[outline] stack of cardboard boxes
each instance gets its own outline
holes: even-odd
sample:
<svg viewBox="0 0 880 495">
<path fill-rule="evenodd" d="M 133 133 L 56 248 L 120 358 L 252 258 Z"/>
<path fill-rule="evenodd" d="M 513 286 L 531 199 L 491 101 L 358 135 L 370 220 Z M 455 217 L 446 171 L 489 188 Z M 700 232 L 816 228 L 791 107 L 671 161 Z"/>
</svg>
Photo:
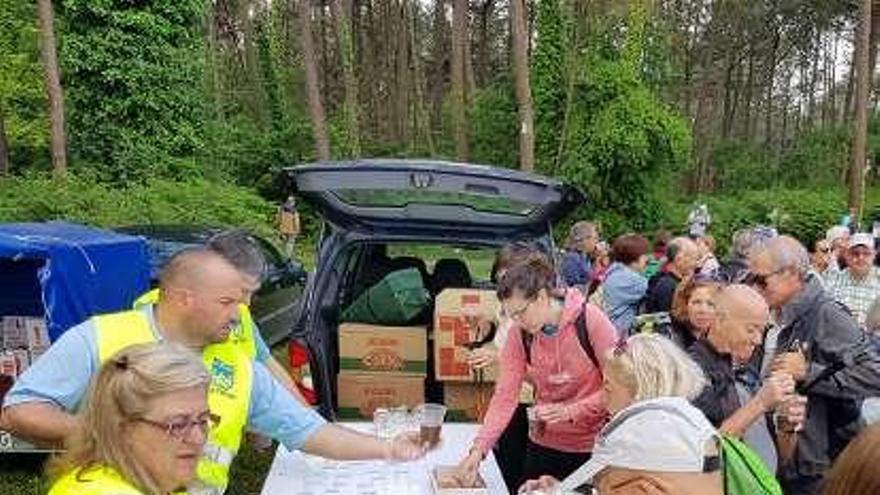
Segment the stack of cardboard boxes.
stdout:
<svg viewBox="0 0 880 495">
<path fill-rule="evenodd" d="M 448 408 L 447 419 L 455 421 L 482 421 L 494 388 L 494 382 L 498 374 L 497 365 L 478 371 L 472 369 L 467 362 L 467 356 L 471 348 L 488 337 L 486 325 L 479 322 L 494 322 L 497 318 L 499 303 L 494 291 L 473 289 L 446 289 L 437 296 L 435 301 L 434 330 L 435 375 L 437 380 L 443 382 L 445 404 Z"/>
<path fill-rule="evenodd" d="M 50 344 L 46 322 L 42 317 L 14 316 L 6 316 L 0 319 L 0 402 L 19 375 L 25 371 L 31 363 L 47 350 Z"/>
<path fill-rule="evenodd" d="M 403 406 L 411 408 L 424 402 L 427 367 L 427 336 L 425 327 L 394 327 L 355 323 L 342 323 L 339 328 L 340 372 L 338 376 L 338 408 L 340 417 L 346 419 L 371 419 L 374 410 L 380 407 L 387 408 Z"/>
<path fill-rule="evenodd" d="M 405 406 L 411 408 L 425 401 L 425 381 L 427 374 L 428 337 L 426 328 L 421 326 L 397 327 L 355 323 L 342 323 L 339 328 L 340 372 L 338 376 L 338 413 L 342 419 L 371 419 L 374 409 Z M 497 373 L 497 365 L 480 371 L 473 371 L 466 361 L 471 346 L 489 336 L 484 334 L 486 327 L 477 323 L 495 321 L 500 306 L 493 291 L 472 289 L 446 289 L 436 297 L 433 332 L 434 372 L 436 380 L 443 382 L 445 404 L 448 409 L 446 418 L 450 421 L 481 421 L 491 398 Z"/>
</svg>

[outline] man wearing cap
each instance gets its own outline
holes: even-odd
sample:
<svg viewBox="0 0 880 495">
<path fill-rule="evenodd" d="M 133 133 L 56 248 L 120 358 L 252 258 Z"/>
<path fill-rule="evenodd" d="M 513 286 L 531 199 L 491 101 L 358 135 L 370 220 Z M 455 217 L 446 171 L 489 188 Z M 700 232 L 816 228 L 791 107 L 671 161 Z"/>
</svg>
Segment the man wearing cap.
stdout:
<svg viewBox="0 0 880 495">
<path fill-rule="evenodd" d="M 880 294 L 880 270 L 873 265 L 875 254 L 874 239 L 871 233 L 856 233 L 850 238 L 849 245 L 845 252 L 847 268 L 829 274 L 826 279 L 826 288 L 831 296 L 848 307 L 858 321 L 860 325 L 864 327 L 867 314 L 870 307 Z"/>
</svg>

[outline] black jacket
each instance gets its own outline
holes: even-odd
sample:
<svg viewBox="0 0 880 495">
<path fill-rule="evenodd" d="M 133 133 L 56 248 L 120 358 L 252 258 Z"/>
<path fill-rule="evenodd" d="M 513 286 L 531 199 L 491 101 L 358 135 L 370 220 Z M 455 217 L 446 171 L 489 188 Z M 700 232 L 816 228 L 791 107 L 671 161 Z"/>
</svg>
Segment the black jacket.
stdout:
<svg viewBox="0 0 880 495">
<path fill-rule="evenodd" d="M 844 307 L 831 299 L 824 291 L 820 282 L 814 277 L 810 277 L 804 289 L 781 309 L 779 321 L 782 328 L 778 337 L 777 354 L 791 348 L 796 341 L 809 344 L 808 376 L 799 386 L 811 383 L 822 371 L 836 363 L 848 363 L 841 370 L 818 382 L 806 392 L 808 399 L 806 425 L 799 436 L 795 458 L 791 464 L 782 468 L 780 474 L 783 479 L 822 476 L 854 433 L 853 426 L 857 421 L 859 405 L 865 397 L 880 395 L 880 359 L 855 320 Z"/>
<path fill-rule="evenodd" d="M 680 281 L 676 275 L 667 271 L 663 271 L 656 274 L 649 280 L 645 303 L 645 313 L 669 312 L 671 308 L 675 291 Z"/>
</svg>

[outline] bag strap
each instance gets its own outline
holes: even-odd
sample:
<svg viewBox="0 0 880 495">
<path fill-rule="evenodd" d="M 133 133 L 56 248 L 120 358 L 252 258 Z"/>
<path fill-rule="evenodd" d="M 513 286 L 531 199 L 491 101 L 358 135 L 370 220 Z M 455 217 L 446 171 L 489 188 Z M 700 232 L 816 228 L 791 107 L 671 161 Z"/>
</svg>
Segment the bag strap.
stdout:
<svg viewBox="0 0 880 495">
<path fill-rule="evenodd" d="M 586 319 L 586 313 L 587 303 L 586 301 L 575 322 L 576 334 L 581 347 L 586 353 L 588 357 L 597 369 L 600 367 L 597 355 L 590 339 Z M 526 356 L 526 360 L 527 364 L 531 364 L 531 349 L 534 338 L 534 336 L 525 330 L 521 330 L 521 336 Z"/>
<path fill-rule="evenodd" d="M 599 361 L 596 355 L 595 350 L 590 339 L 586 318 L 587 304 L 590 303 L 585 303 L 578 317 L 575 322 L 576 332 L 581 347 L 586 353 L 588 357 L 597 369 L 599 368 Z"/>
</svg>

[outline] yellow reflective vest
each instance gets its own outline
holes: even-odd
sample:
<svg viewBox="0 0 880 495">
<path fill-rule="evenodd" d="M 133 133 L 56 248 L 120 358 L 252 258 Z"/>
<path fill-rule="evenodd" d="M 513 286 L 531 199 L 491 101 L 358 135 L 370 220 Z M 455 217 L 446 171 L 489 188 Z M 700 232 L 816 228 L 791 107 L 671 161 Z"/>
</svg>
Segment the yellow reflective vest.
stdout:
<svg viewBox="0 0 880 495">
<path fill-rule="evenodd" d="M 228 338 L 232 343 L 237 343 L 248 356 L 252 358 L 256 358 L 256 350 L 255 333 L 256 329 L 253 318 L 248 306 L 244 304 L 239 304 L 239 323 L 233 327 Z M 139 297 L 133 304 L 133 309 L 139 309 L 145 305 L 158 303 L 160 294 L 159 289 L 152 289 Z"/>
<path fill-rule="evenodd" d="M 80 469 L 75 469 L 59 478 L 49 490 L 48 495 L 146 495 L 129 483 L 114 469 L 107 467 L 95 467 L 84 472 Z"/>
<path fill-rule="evenodd" d="M 240 446 L 247 421 L 253 377 L 252 359 L 242 351 L 240 343 L 228 341 L 221 343 L 208 345 L 202 352 L 203 361 L 212 377 L 208 396 L 209 410 L 220 417 L 220 422 L 210 431 L 198 468 L 199 486 L 188 489 L 186 493 L 193 494 L 218 495 L 224 493 L 229 481 L 229 468 Z M 123 312 L 97 316 L 92 319 L 96 329 L 99 360 L 102 364 L 120 350 L 129 345 L 157 340 L 146 314 L 138 309 Z"/>
</svg>

